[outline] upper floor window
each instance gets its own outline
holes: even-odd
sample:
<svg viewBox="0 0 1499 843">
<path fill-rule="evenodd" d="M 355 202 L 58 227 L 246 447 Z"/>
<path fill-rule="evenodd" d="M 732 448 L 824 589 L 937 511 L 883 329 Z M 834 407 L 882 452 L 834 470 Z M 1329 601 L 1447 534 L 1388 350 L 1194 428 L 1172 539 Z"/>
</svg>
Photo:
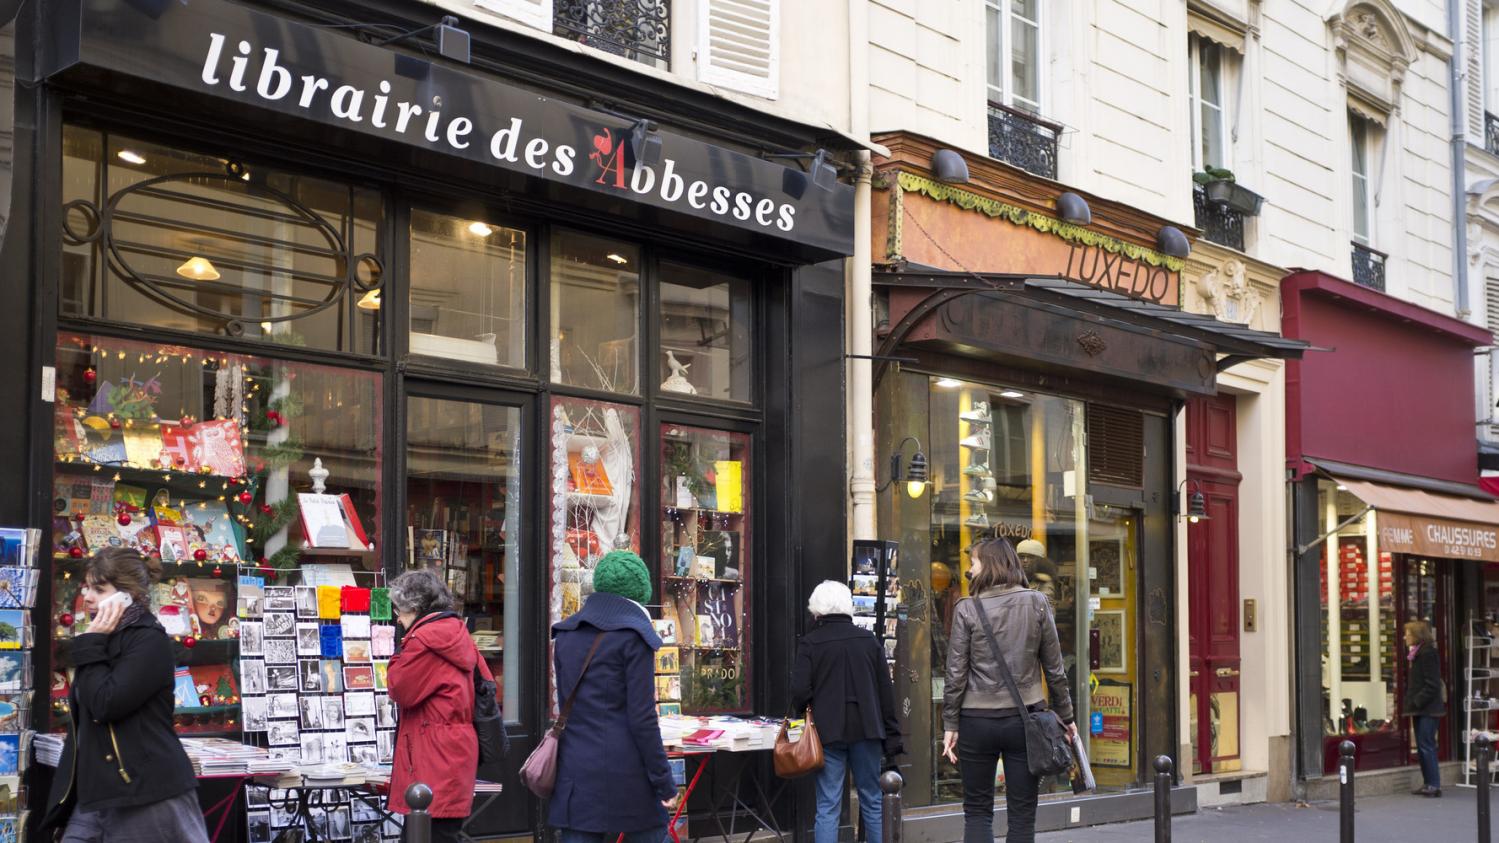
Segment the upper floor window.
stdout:
<svg viewBox="0 0 1499 843">
<path fill-rule="evenodd" d="M 1352 239 L 1358 244 L 1369 245 L 1372 237 L 1372 196 L 1370 172 L 1371 147 L 1367 120 L 1350 114 L 1349 121 L 1352 185 L 1351 199 L 1352 207 Z"/>
<path fill-rule="evenodd" d="M 1043 29 L 1041 21 L 1040 0 L 986 0 L 987 38 L 987 84 L 989 101 L 1038 114 L 1043 111 L 1043 86 L 1042 71 Z"/>
<path fill-rule="evenodd" d="M 1194 35 L 1189 39 L 1190 92 L 1192 107 L 1191 112 L 1193 147 L 1192 151 L 1194 171 L 1202 171 L 1210 167 L 1228 169 L 1230 162 L 1225 102 L 1226 50 L 1212 41 Z"/>
<path fill-rule="evenodd" d="M 671 3 L 667 0 L 550 0 L 553 11 L 553 30 L 555 34 L 652 67 L 667 69 L 670 63 L 670 16 Z M 523 0 L 521 5 L 530 5 Z"/>
</svg>

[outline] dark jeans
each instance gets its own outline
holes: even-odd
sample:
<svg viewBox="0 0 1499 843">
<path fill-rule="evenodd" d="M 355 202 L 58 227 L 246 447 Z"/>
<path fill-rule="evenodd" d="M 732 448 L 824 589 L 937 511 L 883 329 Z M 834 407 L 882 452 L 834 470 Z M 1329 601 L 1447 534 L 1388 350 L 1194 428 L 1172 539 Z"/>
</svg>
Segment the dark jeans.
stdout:
<svg viewBox="0 0 1499 843">
<path fill-rule="evenodd" d="M 961 715 L 957 747 L 964 797 L 964 843 L 994 843 L 994 794 L 997 763 L 1003 758 L 1008 831 L 1005 836 L 1006 843 L 1034 843 L 1039 780 L 1028 770 L 1023 720 L 1019 717 L 992 718 Z"/>
<path fill-rule="evenodd" d="M 1440 768 L 1438 761 L 1438 751 L 1437 734 L 1441 718 L 1426 716 L 1416 716 L 1415 721 L 1415 731 L 1419 760 L 1424 783 L 1428 787 L 1441 788 Z"/>
<path fill-rule="evenodd" d="M 431 823 L 431 833 L 430 840 L 434 843 L 457 843 L 460 839 L 460 831 L 465 820 L 464 818 L 432 818 Z M 408 840 L 409 836 L 403 827 L 402 840 Z"/>
</svg>

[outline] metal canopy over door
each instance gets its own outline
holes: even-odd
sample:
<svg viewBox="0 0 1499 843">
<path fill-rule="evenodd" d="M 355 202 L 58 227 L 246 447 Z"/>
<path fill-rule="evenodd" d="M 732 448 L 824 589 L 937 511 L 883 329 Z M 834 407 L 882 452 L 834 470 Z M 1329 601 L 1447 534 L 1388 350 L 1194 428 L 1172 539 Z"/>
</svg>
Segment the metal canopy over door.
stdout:
<svg viewBox="0 0 1499 843">
<path fill-rule="evenodd" d="M 1238 496 L 1240 480 L 1236 457 L 1236 401 L 1231 395 L 1192 399 L 1187 405 L 1187 478 L 1185 496 L 1202 493 L 1208 517 L 1188 525 L 1190 680 L 1193 753 L 1193 770 L 1197 773 L 1215 773 L 1239 770 L 1241 656 L 1239 622 Z"/>
</svg>

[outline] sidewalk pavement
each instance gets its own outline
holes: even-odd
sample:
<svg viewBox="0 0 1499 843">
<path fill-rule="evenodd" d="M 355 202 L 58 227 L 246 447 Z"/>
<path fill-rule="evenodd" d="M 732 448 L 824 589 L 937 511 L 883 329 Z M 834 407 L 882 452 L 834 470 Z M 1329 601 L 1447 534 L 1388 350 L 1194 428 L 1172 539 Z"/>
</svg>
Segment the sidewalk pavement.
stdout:
<svg viewBox="0 0 1499 843">
<path fill-rule="evenodd" d="M 1204 809 L 1195 814 L 1175 816 L 1172 828 L 1172 843 L 1239 843 L 1243 841 L 1274 841 L 1284 843 L 1307 841 L 1339 841 L 1339 805 L 1336 801 L 1305 804 L 1272 803 Z M 1476 840 L 1476 790 L 1454 787 L 1445 789 L 1440 799 L 1401 795 L 1360 798 L 1356 804 L 1355 839 L 1359 843 L 1381 843 L 1385 841 L 1428 843 L 1458 843 Z M 1143 821 L 1038 834 L 1037 843 L 1115 843 L 1153 840 L 1153 821 Z"/>
</svg>

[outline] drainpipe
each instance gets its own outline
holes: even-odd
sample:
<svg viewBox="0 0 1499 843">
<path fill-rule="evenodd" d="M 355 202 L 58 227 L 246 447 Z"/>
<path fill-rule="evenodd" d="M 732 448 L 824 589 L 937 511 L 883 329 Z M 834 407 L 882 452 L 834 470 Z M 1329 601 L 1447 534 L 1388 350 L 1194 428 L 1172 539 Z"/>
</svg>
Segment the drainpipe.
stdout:
<svg viewBox="0 0 1499 843">
<path fill-rule="evenodd" d="M 1466 197 L 1465 170 L 1465 139 L 1464 106 L 1465 60 L 1461 28 L 1461 0 L 1447 0 L 1449 36 L 1453 44 L 1453 55 L 1450 61 L 1450 88 L 1452 179 L 1452 191 L 1454 235 L 1453 282 L 1455 286 L 1455 308 L 1457 318 L 1465 320 L 1471 315 L 1467 277 Z"/>
<path fill-rule="evenodd" d="M 869 151 L 858 151 L 854 209 L 854 252 L 847 264 L 846 285 L 846 315 L 848 354 L 847 363 L 849 470 L 849 488 L 852 505 L 852 539 L 865 540 L 876 538 L 876 490 L 872 382 L 872 326 L 873 318 L 871 220 L 872 163 Z M 862 140 L 869 138 L 867 0 L 848 0 L 849 104 L 850 134 Z"/>
</svg>

